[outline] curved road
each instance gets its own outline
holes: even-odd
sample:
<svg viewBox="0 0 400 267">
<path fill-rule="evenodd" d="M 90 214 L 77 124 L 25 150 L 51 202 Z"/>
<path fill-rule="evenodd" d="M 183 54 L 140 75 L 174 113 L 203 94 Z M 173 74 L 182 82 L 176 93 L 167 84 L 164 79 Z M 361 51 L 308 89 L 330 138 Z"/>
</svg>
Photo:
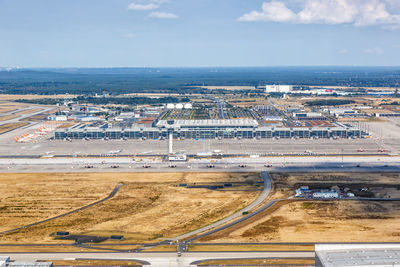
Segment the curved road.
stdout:
<svg viewBox="0 0 400 267">
<path fill-rule="evenodd" d="M 6 234 L 13 232 L 19 231 L 19 230 L 27 228 L 34 226 L 53 220 L 72 214 L 83 210 L 101 203 L 106 201 L 114 197 L 119 190 L 125 184 L 118 184 L 108 196 L 102 199 L 92 203 L 76 209 L 56 216 L 46 219 L 33 223 L 27 225 L 12 229 L 6 231 L 0 232 L 0 236 Z"/>
<path fill-rule="evenodd" d="M 188 238 L 189 237 L 195 235 L 197 235 L 205 231 L 207 231 L 224 224 L 243 215 L 243 212 L 249 212 L 254 208 L 263 202 L 268 196 L 271 190 L 271 181 L 269 176 L 267 172 L 261 172 L 261 175 L 263 179 L 264 183 L 264 188 L 262 192 L 256 200 L 246 207 L 235 213 L 221 220 L 214 223 L 193 231 L 176 237 L 170 240 L 174 240 L 174 241 Z"/>
</svg>

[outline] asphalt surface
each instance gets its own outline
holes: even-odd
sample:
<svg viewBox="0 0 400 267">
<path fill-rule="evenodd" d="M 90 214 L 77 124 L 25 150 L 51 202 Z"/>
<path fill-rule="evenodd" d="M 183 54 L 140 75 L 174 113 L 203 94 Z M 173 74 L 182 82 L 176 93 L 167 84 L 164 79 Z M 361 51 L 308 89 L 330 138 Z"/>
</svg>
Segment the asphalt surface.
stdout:
<svg viewBox="0 0 400 267">
<path fill-rule="evenodd" d="M 97 259 L 104 260 L 138 260 L 150 263 L 153 267 L 164 267 L 168 266 L 173 267 L 179 267 L 196 266 L 195 262 L 203 260 L 216 259 L 234 259 L 271 258 L 310 258 L 315 257 L 315 252 L 206 252 L 186 253 L 179 257 L 174 253 L 164 252 L 166 253 L 112 253 L 100 252 L 98 253 L 12 253 L 0 254 L 0 256 L 10 256 L 12 260 L 25 261 L 50 260 L 62 260 L 89 259 L 93 260 Z"/>
<path fill-rule="evenodd" d="M 164 162 L 160 159 L 145 158 L 138 161 L 130 157 L 86 158 L 58 158 L 54 157 L 48 158 L 0 158 L 0 172 L 19 172 L 23 173 L 44 172 L 257 172 L 261 171 L 278 172 L 333 172 L 337 171 L 356 172 L 396 172 L 400 171 L 400 157 L 379 157 L 373 156 L 367 157 L 361 156 L 343 157 L 277 157 L 255 158 L 238 158 L 214 160 L 205 159 L 191 160 L 187 162 L 174 162 L 175 168 L 171 168 L 170 162 Z M 211 161 L 213 162 L 214 168 L 207 168 Z M 115 164 L 120 168 L 110 168 Z M 151 168 L 143 168 L 144 164 Z M 244 163 L 245 167 L 238 167 Z M 272 165 L 272 167 L 265 167 L 265 165 Z M 94 168 L 85 168 L 89 165 Z"/>
<path fill-rule="evenodd" d="M 264 139 L 260 140 L 250 139 L 245 139 L 239 140 L 235 139 L 209 140 L 191 140 L 187 139 L 182 141 L 174 140 L 174 151 L 181 152 L 188 154 L 195 154 L 219 150 L 221 153 L 231 155 L 259 155 L 300 154 L 309 151 L 320 154 L 354 154 L 358 153 L 363 154 L 378 154 L 378 151 L 381 146 L 375 139 L 340 139 L 336 140 L 324 139 L 301 139 L 297 140 L 291 139 Z M 18 130 L 8 134 L 0 135 L 0 155 L 27 156 L 46 155 L 46 152 L 52 151 L 54 155 L 105 155 L 114 150 L 122 150 L 121 154 L 146 156 L 147 155 L 167 155 L 168 151 L 168 140 L 88 140 L 73 140 L 72 142 L 61 140 L 39 140 L 35 142 L 25 143 L 15 143 L 13 139 L 16 135 L 25 133 L 25 130 Z M 398 155 L 398 153 L 389 149 L 387 153 Z M 365 152 L 357 152 L 361 147 Z"/>
</svg>

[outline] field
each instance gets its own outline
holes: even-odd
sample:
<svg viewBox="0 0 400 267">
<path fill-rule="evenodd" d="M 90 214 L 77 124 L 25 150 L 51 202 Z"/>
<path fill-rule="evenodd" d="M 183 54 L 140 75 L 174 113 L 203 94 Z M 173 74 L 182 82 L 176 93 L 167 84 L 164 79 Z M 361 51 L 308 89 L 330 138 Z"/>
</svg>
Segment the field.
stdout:
<svg viewBox="0 0 400 267">
<path fill-rule="evenodd" d="M 242 223 L 236 225 L 230 228 L 199 240 L 199 242 L 214 242 L 218 243 L 227 242 L 313 242 L 397 242 L 400 235 L 400 207 L 396 201 L 387 201 L 383 202 L 373 201 L 345 200 L 338 201 L 334 200 L 322 201 L 312 200 L 306 201 L 295 199 L 289 199 L 277 203 L 267 210 Z M 293 194 L 293 189 L 303 185 L 310 185 L 311 187 L 328 188 L 334 185 L 345 186 L 357 192 L 357 188 L 364 187 L 368 188 L 367 192 L 362 192 L 368 196 L 383 197 L 400 197 L 398 186 L 400 176 L 396 173 L 352 173 L 348 174 L 342 173 L 323 174 L 301 173 L 299 174 L 273 174 L 275 188 L 272 198 L 286 198 Z"/>
<path fill-rule="evenodd" d="M 133 261 L 119 260 L 54 260 L 50 262 L 52 262 L 54 266 L 142 266 L 142 263 Z"/>
<path fill-rule="evenodd" d="M 16 122 L 14 123 L 8 123 L 1 125 L 0 126 L 0 134 L 16 129 L 26 125 L 28 124 L 24 122 Z"/>
<path fill-rule="evenodd" d="M 79 95 L 66 94 L 48 95 L 35 95 L 25 94 L 21 95 L 7 94 L 0 94 L 0 100 L 4 100 L 11 101 L 19 99 L 36 99 L 55 98 L 74 98 L 78 96 Z"/>
<path fill-rule="evenodd" d="M 0 121 L 6 121 L 20 117 L 16 115 L 3 115 L 5 116 L 0 116 Z"/>
<path fill-rule="evenodd" d="M 11 112 L 16 110 L 20 108 L 26 107 L 27 105 L 27 104 L 12 102 L 5 101 L 0 103 L 0 114 Z M 0 95 L 0 99 L 1 101 L 1 96 L 3 95 Z"/>
<path fill-rule="evenodd" d="M 79 234 L 109 236 L 113 234 L 120 234 L 125 236 L 125 242 L 154 242 L 161 238 L 172 237 L 198 228 L 218 220 L 251 203 L 260 194 L 260 189 L 254 185 L 253 190 L 222 191 L 179 187 L 179 183 L 189 183 L 242 182 L 251 184 L 255 181 L 261 181 L 259 174 L 249 173 L 235 174 L 223 173 L 84 173 L 50 174 L 3 174 L 0 180 L 0 232 L 31 223 L 63 213 L 94 202 L 107 196 L 119 182 L 124 184 L 115 197 L 97 205 L 70 215 L 12 233 L 0 236 L 0 243 L 57 243 L 70 241 L 56 240 L 50 235 L 57 231 L 68 231 L 72 234 Z"/>
<path fill-rule="evenodd" d="M 249 251 L 315 251 L 315 245 L 299 245 L 293 244 L 295 245 L 279 244 L 245 244 L 236 245 L 238 244 L 224 245 L 210 245 L 190 245 L 188 251 L 194 252 L 199 251 L 236 251 L 240 252 Z"/>
<path fill-rule="evenodd" d="M 292 266 L 314 266 L 316 260 L 312 259 L 287 259 L 281 258 L 283 259 L 243 259 L 221 260 L 213 260 L 205 261 L 201 262 L 198 266 L 249 266 L 247 267 L 254 266 Z"/>
<path fill-rule="evenodd" d="M 16 114 L 19 115 L 24 115 L 33 113 L 37 112 L 41 110 L 40 108 L 34 108 L 30 109 L 17 112 Z"/>
</svg>

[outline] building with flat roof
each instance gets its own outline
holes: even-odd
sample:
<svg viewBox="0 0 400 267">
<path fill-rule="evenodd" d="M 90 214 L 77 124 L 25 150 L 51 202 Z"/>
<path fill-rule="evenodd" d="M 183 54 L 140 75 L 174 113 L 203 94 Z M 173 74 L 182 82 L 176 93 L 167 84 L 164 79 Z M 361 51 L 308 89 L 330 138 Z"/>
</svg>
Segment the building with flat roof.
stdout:
<svg viewBox="0 0 400 267">
<path fill-rule="evenodd" d="M 356 267 L 367 266 L 400 266 L 400 244 L 385 244 L 380 244 L 315 244 L 316 259 L 315 266 L 318 267 L 335 267 L 352 266 Z"/>
<path fill-rule="evenodd" d="M 292 91 L 293 90 L 293 86 L 291 85 L 266 85 L 266 89 L 265 92 L 268 93 L 288 93 Z"/>
<path fill-rule="evenodd" d="M 151 127 L 135 124 L 126 128 L 120 127 L 88 127 L 87 125 L 79 124 L 69 128 L 59 129 L 55 131 L 55 139 L 83 139 L 87 138 L 92 139 L 101 139 L 105 138 L 110 139 L 152 139 L 167 138 L 171 132 L 174 138 L 187 139 L 229 139 L 236 138 L 251 139 L 255 138 L 259 139 L 264 138 L 328 138 L 335 137 L 344 138 L 361 137 L 368 134 L 358 128 L 348 125 L 337 123 L 333 123 L 328 126 L 310 126 L 294 127 L 272 126 L 260 126 L 256 120 L 252 119 L 236 119 L 232 120 L 160 120 Z"/>
<path fill-rule="evenodd" d="M 258 122 L 253 119 L 215 119 L 213 120 L 209 119 L 204 120 L 160 120 L 157 124 L 158 129 L 159 128 L 216 128 L 253 128 L 258 126 Z"/>
</svg>

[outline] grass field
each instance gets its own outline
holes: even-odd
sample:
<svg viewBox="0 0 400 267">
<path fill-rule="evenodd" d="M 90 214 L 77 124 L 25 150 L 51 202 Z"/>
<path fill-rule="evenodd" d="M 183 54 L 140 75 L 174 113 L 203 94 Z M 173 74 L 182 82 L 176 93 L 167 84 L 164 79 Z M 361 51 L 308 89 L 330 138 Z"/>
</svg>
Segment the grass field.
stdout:
<svg viewBox="0 0 400 267">
<path fill-rule="evenodd" d="M 0 121 L 5 121 L 13 119 L 20 117 L 16 115 L 3 115 L 5 116 L 0 116 Z"/>
<path fill-rule="evenodd" d="M 201 262 L 198 266 L 245 266 L 249 267 L 254 266 L 292 266 L 312 266 L 316 263 L 314 259 L 272 259 L 265 258 L 267 259 L 243 259 L 221 260 L 213 260 L 205 261 Z"/>
<path fill-rule="evenodd" d="M 104 252 L 104 250 L 89 248 L 85 248 L 73 246 L 69 246 L 65 245 L 67 246 L 0 246 L 0 252 L 2 253 L 6 253 L 27 252 L 50 252 L 48 251 L 55 252 L 72 252 L 70 253 L 77 252 Z"/>
<path fill-rule="evenodd" d="M 194 252 L 203 251 L 239 251 L 243 252 L 246 251 L 314 251 L 315 249 L 314 245 L 288 245 L 284 244 L 282 245 L 274 244 L 268 245 L 270 244 L 265 244 L 237 245 L 233 244 L 231 245 L 189 245 L 188 251 Z"/>
<path fill-rule="evenodd" d="M 108 195 L 117 184 L 121 182 L 125 184 L 114 198 L 80 212 L 10 234 L 0 236 L 0 243 L 18 242 L 25 243 L 48 243 L 61 242 L 52 238 L 50 234 L 57 231 L 68 231 L 72 234 L 83 234 L 109 236 L 113 234 L 123 234 L 126 242 L 153 242 L 161 238 L 172 237 L 198 228 L 218 220 L 251 203 L 261 191 L 216 191 L 205 189 L 190 189 L 178 187 L 178 183 L 197 183 L 261 181 L 259 174 L 249 173 L 234 174 L 228 173 L 76 173 L 47 174 L 3 174 L 0 178 L 0 231 L 3 231 L 61 214 L 103 198 Z"/>
<path fill-rule="evenodd" d="M 28 94 L 24 95 L 14 95 L 4 94 L 0 94 L 0 100 L 5 100 L 10 101 L 20 99 L 35 99 L 54 98 L 74 98 L 78 96 L 78 95 L 63 94 L 51 95 L 32 95 Z"/>
<path fill-rule="evenodd" d="M 0 134 L 16 129 L 26 125 L 28 124 L 24 122 L 16 122 L 14 123 L 8 123 L 1 125 L 0 126 Z"/>
<path fill-rule="evenodd" d="M 31 114 L 37 112 L 41 110 L 40 108 L 30 108 L 32 109 L 23 110 L 16 113 L 18 115 L 22 115 Z"/>
<path fill-rule="evenodd" d="M 306 201 L 295 199 L 290 199 L 277 203 L 265 211 L 244 222 L 200 240 L 200 242 L 318 242 L 397 242 L 400 236 L 400 207 L 396 201 L 381 202 L 352 200 Z M 275 188 L 272 198 L 286 198 L 293 194 L 294 188 L 303 185 L 328 188 L 334 185 L 346 186 L 355 190 L 360 187 L 368 187 L 368 192 L 378 197 L 400 197 L 398 186 L 400 175 L 396 173 L 331 173 L 324 174 L 314 173 L 299 173 L 297 174 L 272 174 Z"/>
<path fill-rule="evenodd" d="M 143 265 L 139 262 L 134 261 L 118 260 L 54 260 L 50 262 L 52 262 L 54 266 L 141 266 Z"/>
</svg>

